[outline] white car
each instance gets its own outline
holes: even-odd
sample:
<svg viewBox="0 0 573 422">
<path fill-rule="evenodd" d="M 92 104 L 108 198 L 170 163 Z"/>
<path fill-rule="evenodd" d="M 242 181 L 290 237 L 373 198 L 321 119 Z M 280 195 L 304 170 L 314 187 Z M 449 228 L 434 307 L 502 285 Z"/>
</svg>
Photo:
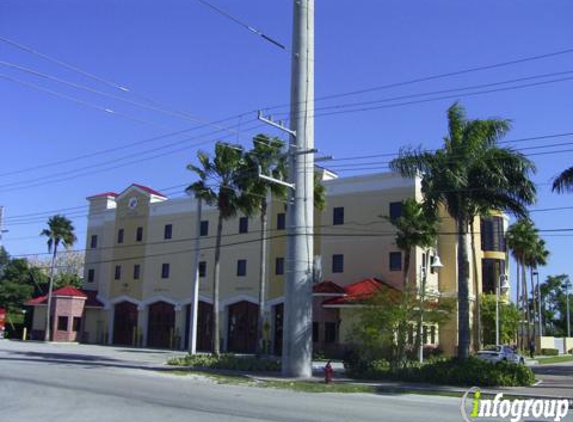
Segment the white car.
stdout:
<svg viewBox="0 0 573 422">
<path fill-rule="evenodd" d="M 525 364 L 525 359 L 515 351 L 512 347 L 508 346 L 497 346 L 491 350 L 487 350 L 479 351 L 475 356 L 476 358 L 494 363 L 503 362 L 507 362 L 519 364 Z"/>
</svg>

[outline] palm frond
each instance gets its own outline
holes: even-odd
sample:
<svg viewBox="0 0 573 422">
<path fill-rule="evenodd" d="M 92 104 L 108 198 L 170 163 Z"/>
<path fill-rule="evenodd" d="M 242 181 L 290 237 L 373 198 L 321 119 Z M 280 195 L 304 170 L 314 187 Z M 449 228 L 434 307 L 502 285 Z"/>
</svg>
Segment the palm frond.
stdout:
<svg viewBox="0 0 573 422">
<path fill-rule="evenodd" d="M 562 172 L 559 176 L 557 176 L 553 182 L 552 191 L 559 193 L 569 192 L 573 191 L 573 167 L 570 167 Z"/>
</svg>

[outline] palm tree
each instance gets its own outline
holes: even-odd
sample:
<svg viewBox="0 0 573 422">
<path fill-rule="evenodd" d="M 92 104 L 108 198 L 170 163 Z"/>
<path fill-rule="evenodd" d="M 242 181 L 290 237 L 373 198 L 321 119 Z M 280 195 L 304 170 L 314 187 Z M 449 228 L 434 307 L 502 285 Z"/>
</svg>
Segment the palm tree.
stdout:
<svg viewBox="0 0 573 422">
<path fill-rule="evenodd" d="M 538 231 L 536 230 L 537 238 L 534 244 L 532 244 L 528 255 L 526 258 L 526 263 L 530 270 L 531 294 L 531 306 L 528 305 L 533 315 L 532 321 L 535 322 L 540 316 L 540 305 L 536 310 L 535 304 L 536 290 L 534 278 L 534 273 L 538 267 L 547 265 L 547 262 L 550 254 L 546 247 L 546 242 L 542 239 L 538 237 Z M 533 325 L 532 337 L 534 338 L 536 333 L 536 324 Z M 537 313 L 537 318 L 535 317 Z"/>
<path fill-rule="evenodd" d="M 399 218 L 393 220 L 388 217 L 383 217 L 396 227 L 396 245 L 404 254 L 404 263 L 403 274 L 404 272 L 403 297 L 404 303 L 408 303 L 408 296 L 415 294 L 415 286 L 409 286 L 409 272 L 412 252 L 417 248 L 421 248 L 426 249 L 434 246 L 437 237 L 438 225 L 438 221 L 437 217 L 434 213 L 430 213 L 418 202 L 414 198 L 409 198 L 403 201 L 402 212 Z M 398 330 L 397 362 L 401 364 L 405 362 L 406 354 L 405 346 L 406 342 L 406 337 L 407 321 L 403 321 Z M 416 341 L 416 350 L 419 349 L 422 340 L 418 334 Z M 420 308 L 418 325 L 421 325 L 423 303 Z M 421 333 L 421 327 L 419 326 L 417 332 Z"/>
<path fill-rule="evenodd" d="M 422 186 L 426 207 L 437 209 L 440 205 L 444 206 L 449 215 L 456 220 L 458 251 L 458 356 L 464 359 L 469 357 L 471 338 L 469 315 L 469 265 L 467 245 L 468 227 L 474 220 L 477 211 L 486 207 L 493 210 L 506 211 L 519 216 L 527 215 L 527 205 L 533 203 L 535 196 L 535 187 L 530 178 L 530 174 L 536 170 L 533 163 L 519 153 L 509 148 L 500 148 L 497 143 L 509 131 L 510 125 L 507 120 L 492 119 L 482 120 L 468 120 L 462 107 L 456 103 L 448 109 L 449 134 L 444 141 L 444 147 L 434 152 L 424 151 L 417 149 L 403 149 L 400 153 L 400 157 L 391 162 L 390 168 L 407 178 L 421 177 Z"/>
<path fill-rule="evenodd" d="M 40 235 L 47 237 L 48 252 L 52 253 L 49 282 L 47 310 L 44 341 L 50 341 L 51 337 L 50 331 L 51 327 L 51 317 L 52 297 L 55 272 L 55 266 L 58 250 L 58 246 L 62 245 L 66 249 L 71 248 L 77 239 L 74 232 L 74 227 L 71 221 L 62 215 L 56 215 L 48 219 L 48 228 L 41 231 Z"/>
<path fill-rule="evenodd" d="M 245 168 L 240 178 L 240 183 L 245 192 L 245 198 L 242 209 L 249 215 L 258 210 L 260 217 L 260 257 L 259 280 L 259 310 L 257 336 L 257 354 L 260 355 L 264 353 L 265 302 L 266 301 L 267 243 L 265 238 L 268 224 L 268 195 L 284 200 L 287 194 L 285 185 L 273 183 L 259 177 L 259 172 L 277 179 L 283 179 L 286 174 L 286 155 L 283 150 L 284 142 L 277 138 L 271 138 L 260 133 L 253 140 L 253 149 L 245 153 Z"/>
<path fill-rule="evenodd" d="M 266 290 L 267 254 L 265 238 L 268 224 L 268 195 L 285 201 L 287 197 L 287 188 L 283 185 L 271 182 L 259 177 L 259 172 L 282 181 L 288 173 L 287 160 L 288 156 L 284 148 L 285 143 L 278 138 L 271 138 L 263 134 L 259 134 L 253 140 L 253 149 L 245 153 L 244 168 L 240 171 L 239 184 L 244 194 L 241 203 L 242 211 L 250 215 L 259 211 L 261 224 L 260 239 L 260 258 L 261 264 L 259 272 L 259 313 L 257 339 L 257 354 L 262 354 L 264 350 L 264 334 Z M 314 207 L 320 211 L 324 208 L 326 201 L 325 197 L 326 193 L 325 188 L 321 181 L 321 176 L 317 173 L 314 178 Z"/>
<path fill-rule="evenodd" d="M 523 315 L 522 319 L 527 322 L 527 338 L 529 339 L 530 335 L 529 324 L 530 318 L 527 287 L 526 268 L 532 259 L 533 251 L 538 240 L 538 233 L 532 221 L 528 219 L 521 219 L 509 227 L 506 236 L 507 244 L 517 265 L 517 289 L 516 298 L 518 306 L 521 306 Z M 523 333 L 519 338 L 520 346 L 523 347 Z"/>
<path fill-rule="evenodd" d="M 570 167 L 562 172 L 561 174 L 554 179 L 552 187 L 552 191 L 559 193 L 569 192 L 573 191 L 573 167 Z"/>
<path fill-rule="evenodd" d="M 241 204 L 238 186 L 238 178 L 239 170 L 243 164 L 243 150 L 241 146 L 222 143 L 216 143 L 213 161 L 207 153 L 199 151 L 197 155 L 199 166 L 191 164 L 186 167 L 198 176 L 199 180 L 189 186 L 185 191 L 194 192 L 197 197 L 209 205 L 217 207 L 218 217 L 216 239 L 214 269 L 213 301 L 213 345 L 212 349 L 215 356 L 220 355 L 219 304 L 220 267 L 222 233 L 224 221 L 236 216 Z"/>
</svg>

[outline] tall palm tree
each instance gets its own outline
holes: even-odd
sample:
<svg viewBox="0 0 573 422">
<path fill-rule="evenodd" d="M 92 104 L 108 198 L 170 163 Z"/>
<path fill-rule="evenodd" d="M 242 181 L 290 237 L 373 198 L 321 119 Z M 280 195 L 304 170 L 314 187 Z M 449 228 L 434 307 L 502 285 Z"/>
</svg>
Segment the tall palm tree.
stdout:
<svg viewBox="0 0 573 422">
<path fill-rule="evenodd" d="M 536 242 L 531 246 L 528 256 L 526 258 L 526 263 L 530 270 L 531 294 L 531 306 L 528 305 L 533 315 L 532 322 L 537 321 L 540 316 L 540 311 L 541 307 L 536 308 L 535 303 L 536 305 L 535 297 L 537 297 L 534 276 L 534 272 L 539 268 L 537 267 L 547 265 L 548 259 L 550 254 L 546 247 L 546 242 L 537 236 Z M 537 324 L 533 323 L 532 338 L 535 338 L 536 332 Z M 538 302 L 540 299 L 538 296 Z"/>
<path fill-rule="evenodd" d="M 221 244 L 224 221 L 236 216 L 241 206 L 241 199 L 238 186 L 238 175 L 243 163 L 243 148 L 239 145 L 231 145 L 223 143 L 216 143 L 213 160 L 206 153 L 201 151 L 197 154 L 199 165 L 190 164 L 186 167 L 196 174 L 199 180 L 189 186 L 185 191 L 194 192 L 196 196 L 209 205 L 217 207 L 218 213 L 218 218 L 216 238 L 214 269 L 213 302 L 213 319 L 212 323 L 213 339 L 212 353 L 216 356 L 220 354 L 219 305 L 220 269 Z"/>
<path fill-rule="evenodd" d="M 403 272 L 404 276 L 403 289 L 403 301 L 407 304 L 409 296 L 415 294 L 415 286 L 409 286 L 409 276 L 411 257 L 416 248 L 421 248 L 426 249 L 434 246 L 436 241 L 438 228 L 438 220 L 436 214 L 428 211 L 432 211 L 424 208 L 423 205 L 411 197 L 403 201 L 402 212 L 399 218 L 393 220 L 388 217 L 383 217 L 387 220 L 396 228 L 396 245 L 404 254 L 404 261 Z M 406 342 L 406 334 L 407 322 L 404 320 L 398 330 L 397 362 L 401 364 L 405 362 L 406 354 L 405 346 Z M 419 334 L 416 339 L 416 350 L 420 348 L 421 340 Z M 421 325 L 422 311 L 422 306 L 421 304 L 418 324 Z M 421 333 L 421 327 L 418 327 L 417 333 Z"/>
<path fill-rule="evenodd" d="M 456 103 L 448 109 L 449 134 L 444 140 L 444 146 L 435 152 L 423 151 L 419 149 L 403 149 L 400 153 L 400 157 L 391 162 L 390 168 L 408 178 L 421 177 L 426 207 L 435 208 L 443 204 L 449 215 L 456 220 L 458 251 L 458 356 L 463 359 L 469 357 L 471 339 L 469 301 L 469 291 L 468 226 L 474 220 L 476 211 L 486 206 L 490 209 L 509 212 L 521 216 L 527 215 L 527 205 L 533 203 L 535 196 L 535 187 L 530 178 L 530 174 L 536 170 L 533 163 L 519 153 L 509 148 L 498 147 L 498 141 L 509 131 L 510 123 L 506 120 L 493 119 L 479 120 L 468 120 L 462 107 Z"/>
<path fill-rule="evenodd" d="M 564 171 L 554 179 L 552 187 L 552 191 L 559 193 L 569 192 L 573 191 L 573 166 Z"/>
<path fill-rule="evenodd" d="M 526 271 L 528 265 L 531 261 L 536 242 L 538 242 L 538 233 L 532 221 L 528 219 L 520 219 L 509 227 L 506 234 L 507 244 L 517 265 L 517 303 L 521 308 L 523 314 L 522 319 L 526 321 L 527 338 L 529 339 L 530 335 L 529 323 L 530 321 L 530 313 L 529 313 Z M 523 341 L 524 335 L 519 336 L 520 348 L 525 346 Z"/>
<path fill-rule="evenodd" d="M 56 215 L 48 219 L 48 228 L 42 230 L 40 235 L 47 237 L 48 252 L 52 253 L 49 282 L 47 310 L 44 341 L 50 341 L 51 337 L 51 321 L 52 299 L 56 260 L 59 246 L 61 245 L 66 249 L 71 248 L 77 239 L 74 232 L 74 227 L 71 221 L 62 215 Z"/>
<path fill-rule="evenodd" d="M 243 199 L 240 204 L 243 212 L 250 215 L 256 212 L 260 215 L 261 226 L 260 239 L 260 258 L 261 264 L 259 272 L 259 314 L 257 340 L 257 354 L 262 354 L 264 350 L 264 337 L 266 292 L 267 252 L 265 239 L 268 223 L 268 195 L 285 201 L 287 197 L 287 188 L 283 185 L 271 182 L 259 177 L 259 171 L 263 174 L 271 176 L 276 179 L 283 180 L 288 174 L 288 159 L 287 153 L 284 149 L 284 142 L 278 138 L 271 138 L 263 134 L 259 134 L 253 140 L 253 148 L 245 154 L 244 167 L 239 178 L 239 185 L 243 192 Z M 314 181 L 314 207 L 319 210 L 323 209 L 326 203 L 325 194 L 325 188 L 322 184 L 320 174 L 315 174 Z"/>
<path fill-rule="evenodd" d="M 286 199 L 286 187 L 259 177 L 259 171 L 263 174 L 282 180 L 286 174 L 286 155 L 284 151 L 284 142 L 277 138 L 271 138 L 260 133 L 253 140 L 253 148 L 245 154 L 245 168 L 240 179 L 240 183 L 245 192 L 245 198 L 242 209 L 249 215 L 258 210 L 260 218 L 260 256 L 259 279 L 259 310 L 257 336 L 257 355 L 265 353 L 264 341 L 265 313 L 267 266 L 267 243 L 265 237 L 267 232 L 268 218 L 268 195 L 281 199 Z"/>
</svg>

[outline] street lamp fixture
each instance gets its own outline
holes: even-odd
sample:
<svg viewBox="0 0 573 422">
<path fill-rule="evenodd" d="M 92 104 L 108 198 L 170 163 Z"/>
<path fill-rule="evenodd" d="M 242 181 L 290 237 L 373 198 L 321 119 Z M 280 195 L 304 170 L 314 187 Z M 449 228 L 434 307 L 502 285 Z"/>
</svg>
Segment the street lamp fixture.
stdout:
<svg viewBox="0 0 573 422">
<path fill-rule="evenodd" d="M 436 270 L 442 268 L 443 268 L 443 264 L 442 264 L 439 256 L 438 255 L 434 255 L 432 258 L 432 261 L 430 267 L 431 269 Z"/>
<path fill-rule="evenodd" d="M 424 347 L 423 324 L 424 323 L 423 312 L 425 297 L 427 274 L 427 270 L 428 262 L 431 262 L 429 266 L 432 271 L 437 270 L 444 267 L 437 253 L 431 257 L 431 260 L 428 259 L 430 251 L 428 250 L 424 252 L 426 257 L 425 260 L 426 265 L 421 267 L 422 281 L 420 288 L 420 317 L 419 334 L 418 332 L 420 346 L 419 351 L 419 362 L 423 364 L 423 351 Z"/>
</svg>

